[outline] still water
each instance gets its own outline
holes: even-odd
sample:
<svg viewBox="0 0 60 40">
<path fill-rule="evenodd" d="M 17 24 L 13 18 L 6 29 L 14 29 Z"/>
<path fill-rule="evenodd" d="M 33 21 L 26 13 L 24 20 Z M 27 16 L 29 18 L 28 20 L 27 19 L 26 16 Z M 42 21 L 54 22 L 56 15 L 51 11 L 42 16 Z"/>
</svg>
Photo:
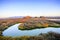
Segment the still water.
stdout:
<svg viewBox="0 0 60 40">
<path fill-rule="evenodd" d="M 60 33 L 60 28 L 50 28 L 52 27 L 46 28 L 37 29 L 29 30 L 19 30 L 18 27 L 20 24 L 21 23 L 17 24 L 16 24 L 10 27 L 4 31 L 3 30 L 3 35 L 6 36 L 13 36 L 11 37 L 20 36 L 32 36 L 39 35 L 41 33 L 46 33 L 50 31 L 55 32 L 56 32 Z"/>
</svg>

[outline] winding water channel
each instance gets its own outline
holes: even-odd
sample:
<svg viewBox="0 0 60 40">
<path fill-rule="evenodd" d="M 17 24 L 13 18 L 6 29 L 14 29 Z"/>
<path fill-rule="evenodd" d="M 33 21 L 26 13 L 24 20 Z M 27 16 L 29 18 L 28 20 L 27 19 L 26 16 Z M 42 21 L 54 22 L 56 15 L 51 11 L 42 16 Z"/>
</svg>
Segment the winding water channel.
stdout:
<svg viewBox="0 0 60 40">
<path fill-rule="evenodd" d="M 38 29 L 28 30 L 19 30 L 18 27 L 20 24 L 21 23 L 17 24 L 16 24 L 3 31 L 3 36 L 13 36 L 11 37 L 18 36 L 32 36 L 39 35 L 41 33 L 46 33 L 50 31 L 55 32 L 56 32 L 60 33 L 60 28 L 53 28 L 51 27 Z"/>
</svg>

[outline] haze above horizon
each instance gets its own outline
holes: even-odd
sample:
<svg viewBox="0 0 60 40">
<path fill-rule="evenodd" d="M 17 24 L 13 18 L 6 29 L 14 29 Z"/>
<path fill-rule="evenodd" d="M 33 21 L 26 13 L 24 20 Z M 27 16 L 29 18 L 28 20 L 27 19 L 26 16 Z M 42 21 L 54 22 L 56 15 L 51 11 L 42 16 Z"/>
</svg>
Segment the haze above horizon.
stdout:
<svg viewBox="0 0 60 40">
<path fill-rule="evenodd" d="M 60 16 L 60 0 L 0 0 L 0 6 L 1 4 L 0 9 L 0 18 L 8 17 L 17 16 Z"/>
</svg>

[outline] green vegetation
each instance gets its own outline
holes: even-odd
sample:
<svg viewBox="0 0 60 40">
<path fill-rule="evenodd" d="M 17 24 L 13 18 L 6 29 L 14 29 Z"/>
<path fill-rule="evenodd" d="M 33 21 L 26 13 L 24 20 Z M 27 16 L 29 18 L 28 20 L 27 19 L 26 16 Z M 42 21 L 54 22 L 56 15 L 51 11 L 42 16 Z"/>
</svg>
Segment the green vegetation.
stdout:
<svg viewBox="0 0 60 40">
<path fill-rule="evenodd" d="M 0 36 L 2 36 L 2 31 L 0 31 Z"/>
<path fill-rule="evenodd" d="M 29 30 L 31 29 L 40 28 L 53 27 L 60 27 L 60 24 L 54 21 L 51 21 L 46 18 L 42 16 L 43 17 L 35 17 L 25 16 L 27 17 L 19 18 L 13 18 L 1 19 L 0 22 L 0 31 L 3 31 L 9 27 L 13 25 L 18 23 L 22 23 L 18 28 L 22 30 L 30 29 Z"/>
<path fill-rule="evenodd" d="M 60 24 L 54 22 L 50 22 L 46 20 L 45 21 L 39 20 L 28 20 L 30 21 L 26 21 L 25 23 L 20 24 L 18 28 L 21 30 L 29 30 L 33 29 L 40 28 L 52 27 L 59 28 L 60 26 Z"/>
<path fill-rule="evenodd" d="M 16 37 L 12 37 L 0 36 L 0 40 L 60 40 L 60 34 L 58 33 L 53 32 L 50 32 L 46 33 L 42 33 L 36 36 L 24 36 Z"/>
<path fill-rule="evenodd" d="M 19 25 L 18 29 L 21 30 L 30 30 L 38 28 L 43 28 L 50 27 L 54 27 L 59 28 L 60 26 L 60 22 L 58 23 L 54 21 L 48 20 L 47 18 L 43 17 L 35 17 L 25 16 L 27 17 L 19 18 L 10 18 L 4 19 L 0 19 L 0 36 L 2 36 L 2 31 L 3 31 L 9 27 L 13 25 L 19 23 L 23 23 Z"/>
<path fill-rule="evenodd" d="M 8 37 L 0 36 L 0 40 L 28 40 L 29 37 L 28 36 L 16 37 Z"/>
</svg>

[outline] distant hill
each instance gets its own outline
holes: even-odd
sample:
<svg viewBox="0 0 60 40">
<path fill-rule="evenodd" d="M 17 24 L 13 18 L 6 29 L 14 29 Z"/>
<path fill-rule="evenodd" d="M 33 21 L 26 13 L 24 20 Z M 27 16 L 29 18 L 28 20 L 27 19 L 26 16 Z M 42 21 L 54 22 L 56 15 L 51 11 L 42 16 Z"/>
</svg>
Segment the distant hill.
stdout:
<svg viewBox="0 0 60 40">
<path fill-rule="evenodd" d="M 48 17 L 45 18 L 52 19 L 60 19 L 60 16 L 50 16 Z"/>
<path fill-rule="evenodd" d="M 0 18 L 0 20 L 5 19 L 14 19 L 19 18 L 23 18 L 25 16 L 14 16 L 12 17 Z"/>
<path fill-rule="evenodd" d="M 0 20 L 5 19 L 11 19 L 22 18 L 26 16 L 14 16 L 12 17 L 0 18 Z M 41 16 L 49 19 L 60 19 L 60 16 Z"/>
<path fill-rule="evenodd" d="M 8 17 L 11 18 L 23 18 L 25 16 L 15 16 L 13 17 Z"/>
</svg>

